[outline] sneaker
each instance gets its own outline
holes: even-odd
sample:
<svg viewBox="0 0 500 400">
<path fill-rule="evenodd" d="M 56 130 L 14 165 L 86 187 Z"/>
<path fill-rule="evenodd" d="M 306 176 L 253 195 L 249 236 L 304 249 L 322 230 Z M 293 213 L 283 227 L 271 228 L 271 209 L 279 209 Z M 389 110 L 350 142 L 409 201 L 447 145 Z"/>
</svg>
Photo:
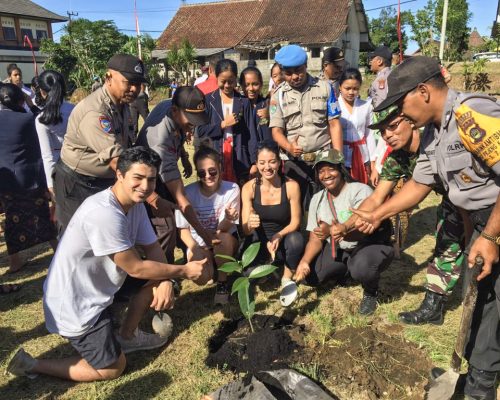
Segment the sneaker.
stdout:
<svg viewBox="0 0 500 400">
<path fill-rule="evenodd" d="M 364 293 L 363 298 L 360 304 L 359 311 L 360 314 L 365 315 L 370 315 L 374 313 L 377 307 L 377 297 Z"/>
<path fill-rule="evenodd" d="M 168 340 L 169 336 L 165 337 L 158 334 L 147 333 L 137 328 L 134 333 L 134 337 L 131 339 L 125 339 L 117 334 L 116 337 L 121 346 L 123 352 L 126 354 L 141 350 L 149 350 L 158 348 L 164 346 Z"/>
<path fill-rule="evenodd" d="M 216 291 L 214 297 L 214 305 L 225 305 L 229 303 L 230 293 L 229 288 L 227 282 L 218 282 L 216 287 Z"/>
<path fill-rule="evenodd" d="M 5 371 L 16 376 L 25 376 L 31 379 L 35 379 L 39 374 L 29 372 L 34 368 L 37 361 L 29 354 L 25 352 L 23 348 L 20 348 L 12 358 L 9 363 Z"/>
</svg>

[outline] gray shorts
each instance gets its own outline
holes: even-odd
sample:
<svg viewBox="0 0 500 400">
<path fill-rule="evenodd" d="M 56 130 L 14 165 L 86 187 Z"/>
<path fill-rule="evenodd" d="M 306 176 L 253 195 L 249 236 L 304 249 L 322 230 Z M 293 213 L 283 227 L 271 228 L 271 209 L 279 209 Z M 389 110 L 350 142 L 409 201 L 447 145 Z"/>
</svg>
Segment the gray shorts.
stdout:
<svg viewBox="0 0 500 400">
<path fill-rule="evenodd" d="M 80 355 L 84 359 L 95 369 L 104 369 L 117 362 L 122 351 L 113 331 L 113 327 L 110 310 L 106 309 L 101 314 L 99 318 L 92 328 L 82 335 L 75 337 L 67 338 Z"/>
</svg>

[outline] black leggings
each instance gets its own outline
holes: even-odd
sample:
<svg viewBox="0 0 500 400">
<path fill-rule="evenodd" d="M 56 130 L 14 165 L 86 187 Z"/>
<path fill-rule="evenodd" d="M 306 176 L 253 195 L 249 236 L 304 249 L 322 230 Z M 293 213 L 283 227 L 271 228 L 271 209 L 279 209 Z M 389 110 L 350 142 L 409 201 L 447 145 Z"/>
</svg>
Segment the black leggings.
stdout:
<svg viewBox="0 0 500 400">
<path fill-rule="evenodd" d="M 312 285 L 318 285 L 330 279 L 339 279 L 344 278 L 348 272 L 353 279 L 361 283 L 364 290 L 369 294 L 376 295 L 378 288 L 380 274 L 391 262 L 394 255 L 394 251 L 392 245 L 382 244 L 372 244 L 368 243 L 360 244 L 353 251 L 338 250 L 335 261 L 332 256 L 331 244 L 326 240 L 323 248 L 311 265 L 311 272 L 307 278 L 307 282 Z"/>
<path fill-rule="evenodd" d="M 305 240 L 300 232 L 295 231 L 288 234 L 280 242 L 279 247 L 278 247 L 273 265 L 282 266 L 284 265 L 290 269 L 295 270 L 303 255 L 305 247 Z M 249 274 L 254 269 L 258 266 L 264 264 L 269 263 L 271 257 L 267 249 L 267 243 L 262 241 L 258 255 L 249 267 L 245 270 L 245 274 Z M 251 243 L 258 241 L 257 237 L 253 236 L 248 238 L 244 246 L 245 250 Z"/>
</svg>

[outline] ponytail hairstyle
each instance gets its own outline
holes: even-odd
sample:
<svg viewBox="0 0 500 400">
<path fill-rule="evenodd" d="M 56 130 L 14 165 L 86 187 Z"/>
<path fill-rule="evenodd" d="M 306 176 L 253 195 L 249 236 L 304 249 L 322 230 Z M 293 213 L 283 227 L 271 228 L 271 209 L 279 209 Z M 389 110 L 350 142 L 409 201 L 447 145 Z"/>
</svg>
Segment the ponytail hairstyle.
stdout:
<svg viewBox="0 0 500 400">
<path fill-rule="evenodd" d="M 278 144 L 272 140 L 268 139 L 259 142 L 257 146 L 256 158 L 257 160 L 260 153 L 264 150 L 270 151 L 270 152 L 274 153 L 279 163 L 279 167 L 277 172 L 279 177 L 280 177 L 282 182 L 285 178 L 281 167 L 281 163 L 280 152 Z M 262 177 L 259 171 L 257 171 L 256 179 L 255 183 L 258 185 L 262 184 Z"/>
<path fill-rule="evenodd" d="M 45 100 L 45 104 L 40 116 L 39 121 L 45 125 L 54 125 L 62 122 L 61 108 L 66 92 L 66 87 L 64 77 L 59 72 L 51 70 L 46 70 L 39 76 L 38 81 L 39 88 L 43 90 L 47 93 L 47 97 Z"/>
<path fill-rule="evenodd" d="M 18 112 L 26 112 L 23 106 L 25 99 L 24 94 L 21 88 L 14 84 L 10 83 L 5 83 L 0 86 L 0 103 L 5 107 L 13 111 Z"/>
</svg>

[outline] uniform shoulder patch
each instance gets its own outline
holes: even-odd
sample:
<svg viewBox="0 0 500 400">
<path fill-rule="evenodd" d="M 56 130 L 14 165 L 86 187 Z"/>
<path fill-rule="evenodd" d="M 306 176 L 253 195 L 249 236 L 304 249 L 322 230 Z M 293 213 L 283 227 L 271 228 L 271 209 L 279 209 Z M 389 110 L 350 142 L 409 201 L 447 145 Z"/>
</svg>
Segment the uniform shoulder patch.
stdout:
<svg viewBox="0 0 500 400">
<path fill-rule="evenodd" d="M 472 109 L 464 103 L 455 110 L 455 115 L 460 137 L 466 149 L 481 159 L 490 167 L 494 166 L 500 159 L 500 118 L 498 118 L 482 114 Z"/>
<path fill-rule="evenodd" d="M 109 118 L 105 116 L 99 116 L 99 123 L 104 132 L 109 133 L 112 129 L 112 124 Z"/>
</svg>

